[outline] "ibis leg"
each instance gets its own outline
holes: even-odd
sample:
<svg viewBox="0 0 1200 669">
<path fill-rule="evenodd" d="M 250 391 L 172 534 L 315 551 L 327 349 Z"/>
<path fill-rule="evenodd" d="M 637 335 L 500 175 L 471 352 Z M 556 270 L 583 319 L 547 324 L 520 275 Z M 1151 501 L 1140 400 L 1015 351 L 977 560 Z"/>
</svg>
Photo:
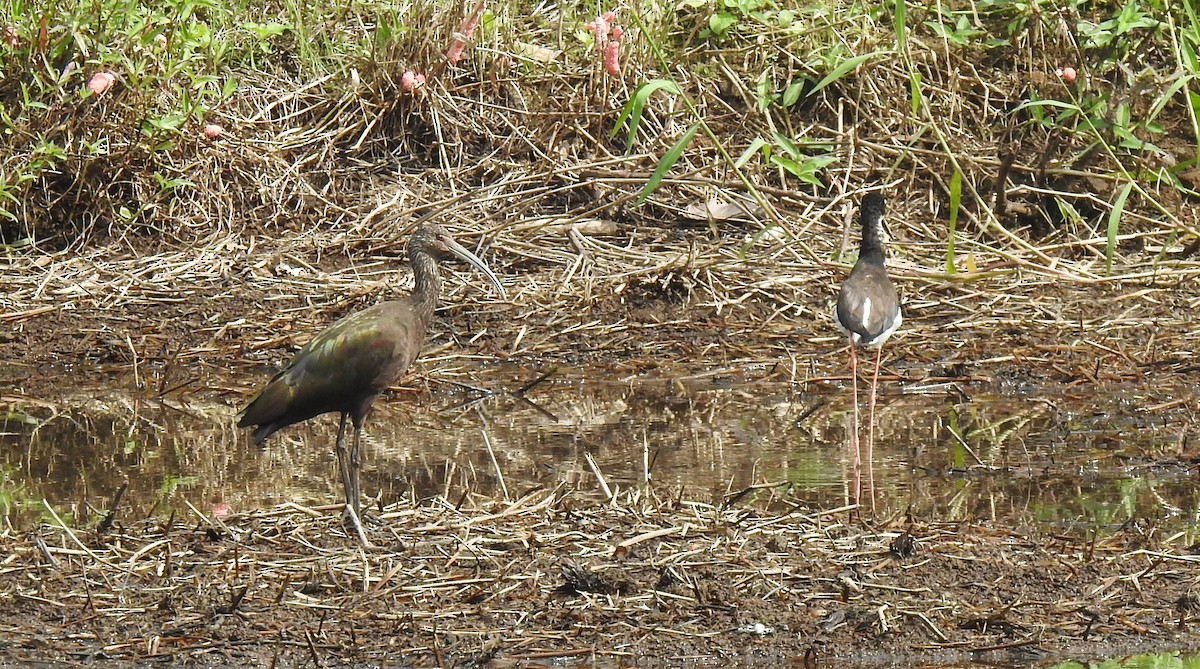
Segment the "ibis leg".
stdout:
<svg viewBox="0 0 1200 669">
<path fill-rule="evenodd" d="M 360 515 L 360 502 L 361 498 L 360 485 L 361 457 L 360 447 L 361 437 L 361 421 L 356 419 L 354 422 L 354 440 L 350 454 L 350 478 L 352 486 L 351 496 L 351 503 L 357 515 Z"/>
<path fill-rule="evenodd" d="M 344 412 L 340 416 L 339 428 L 336 446 L 336 452 L 338 464 L 339 476 L 341 480 L 348 504 L 352 503 L 353 484 L 350 473 L 351 462 L 346 449 L 346 430 L 348 414 Z"/>
</svg>

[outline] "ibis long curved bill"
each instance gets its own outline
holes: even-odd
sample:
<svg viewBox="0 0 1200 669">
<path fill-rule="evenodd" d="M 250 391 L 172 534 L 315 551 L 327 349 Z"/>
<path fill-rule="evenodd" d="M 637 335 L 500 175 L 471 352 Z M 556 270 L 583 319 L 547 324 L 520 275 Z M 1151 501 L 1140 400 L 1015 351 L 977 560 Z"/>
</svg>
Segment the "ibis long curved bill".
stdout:
<svg viewBox="0 0 1200 669">
<path fill-rule="evenodd" d="M 501 283 L 498 278 L 483 260 L 457 242 L 452 238 L 446 236 L 439 239 L 450 253 L 467 262 L 483 274 L 491 284 L 495 287 L 501 298 L 507 298 L 506 293 Z"/>
</svg>

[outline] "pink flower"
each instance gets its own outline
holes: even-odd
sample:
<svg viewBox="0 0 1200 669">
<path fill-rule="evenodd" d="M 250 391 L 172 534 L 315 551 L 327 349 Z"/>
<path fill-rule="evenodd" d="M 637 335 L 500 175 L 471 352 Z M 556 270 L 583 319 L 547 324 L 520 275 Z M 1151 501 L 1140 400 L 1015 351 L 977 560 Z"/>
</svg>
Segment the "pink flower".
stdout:
<svg viewBox="0 0 1200 669">
<path fill-rule="evenodd" d="M 1059 68 L 1055 70 L 1056 75 L 1063 79 L 1065 82 L 1070 83 L 1076 80 L 1077 74 L 1075 68 L 1067 66 L 1069 67 Z"/>
<path fill-rule="evenodd" d="M 86 85 L 87 89 L 93 94 L 98 96 L 103 94 L 111 87 L 115 80 L 115 76 L 110 72 L 96 72 L 88 81 Z"/>
<path fill-rule="evenodd" d="M 612 76 L 620 76 L 620 42 L 623 36 L 623 29 L 617 25 L 613 25 L 615 18 L 615 11 L 608 11 L 599 15 L 592 21 L 585 24 L 586 28 L 593 33 L 596 50 L 605 71 Z"/>
<path fill-rule="evenodd" d="M 223 134 L 223 128 L 221 125 L 213 123 L 203 125 L 203 134 L 209 139 L 215 139 Z"/>
<path fill-rule="evenodd" d="M 458 31 L 453 34 L 451 43 L 446 52 L 446 57 L 450 64 L 455 64 L 460 61 L 465 48 L 480 20 L 485 7 L 485 0 L 479 0 L 474 13 L 466 19 Z"/>
<path fill-rule="evenodd" d="M 14 25 L 4 25 L 2 29 L 0 29 L 0 42 L 5 43 L 14 48 L 19 47 L 21 42 Z"/>
<path fill-rule="evenodd" d="M 409 70 L 402 75 L 401 82 L 402 91 L 410 92 L 425 85 L 426 79 L 424 74 L 419 74 Z"/>
</svg>

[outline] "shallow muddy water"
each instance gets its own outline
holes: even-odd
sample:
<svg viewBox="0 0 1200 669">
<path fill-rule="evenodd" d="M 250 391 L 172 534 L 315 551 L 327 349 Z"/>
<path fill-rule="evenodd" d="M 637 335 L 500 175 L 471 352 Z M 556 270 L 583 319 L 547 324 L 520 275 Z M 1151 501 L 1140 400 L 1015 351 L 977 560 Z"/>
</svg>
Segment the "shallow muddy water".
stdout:
<svg viewBox="0 0 1200 669">
<path fill-rule="evenodd" d="M 441 495 L 455 504 L 477 495 L 514 498 L 534 488 L 565 485 L 597 494 L 647 488 L 662 498 L 792 504 L 832 510 L 852 503 L 854 482 L 849 445 L 852 416 L 848 388 L 808 392 L 797 384 L 753 382 L 725 377 L 596 382 L 556 375 L 519 396 L 512 393 L 539 376 L 536 372 L 478 370 L 470 384 L 494 391 L 491 395 L 446 382 L 419 383 L 378 403 L 365 428 L 363 492 L 384 502 Z M 1152 398 L 1133 388 L 1005 392 L 949 386 L 907 387 L 889 383 L 879 400 L 873 464 L 861 477 L 863 507 L 881 517 L 907 513 L 921 519 L 1109 527 L 1134 520 L 1182 530 L 1194 528 L 1200 513 L 1195 447 L 1187 444 L 1191 418 L 1159 387 Z M 49 515 L 42 501 L 79 523 L 106 509 L 124 480 L 130 485 L 121 507 L 130 517 L 195 508 L 204 513 L 240 512 L 289 501 L 313 506 L 341 501 L 331 448 L 337 417 L 329 416 L 281 431 L 259 449 L 232 422 L 242 395 L 210 389 L 169 394 L 161 401 L 121 389 L 129 380 L 116 378 L 110 387 L 63 387 L 42 397 L 7 397 L 0 437 L 0 511 L 15 525 Z M 261 378 L 239 378 L 238 387 L 252 388 Z"/>
</svg>

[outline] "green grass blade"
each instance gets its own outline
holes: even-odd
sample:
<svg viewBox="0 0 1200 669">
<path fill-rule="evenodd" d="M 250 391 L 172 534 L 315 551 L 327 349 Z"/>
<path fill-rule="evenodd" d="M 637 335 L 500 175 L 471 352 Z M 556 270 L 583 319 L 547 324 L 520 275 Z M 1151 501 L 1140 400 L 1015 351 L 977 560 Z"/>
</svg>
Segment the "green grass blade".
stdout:
<svg viewBox="0 0 1200 669">
<path fill-rule="evenodd" d="M 839 64 L 836 68 L 819 81 L 813 89 L 809 91 L 807 95 L 811 96 L 831 84 L 835 82 L 858 67 L 862 63 L 875 57 L 890 52 L 889 50 L 877 50 L 870 53 L 859 55 L 848 59 Z"/>
<path fill-rule="evenodd" d="M 1180 76 L 1159 97 L 1151 107 L 1149 112 L 1145 115 L 1145 121 L 1150 121 L 1155 120 L 1166 106 L 1174 97 L 1177 93 L 1192 81 L 1192 77 Z"/>
<path fill-rule="evenodd" d="M 962 173 L 956 169 L 952 175 L 949 184 L 949 191 L 950 203 L 945 270 L 947 274 L 956 274 L 955 253 L 955 246 L 956 226 L 961 201 Z"/>
<path fill-rule="evenodd" d="M 1129 182 L 1122 188 L 1115 201 L 1112 210 L 1109 215 L 1107 230 L 1107 239 L 1105 255 L 1106 259 L 1106 273 L 1111 273 L 1119 225 L 1126 201 L 1134 186 L 1134 182 Z"/>
<path fill-rule="evenodd" d="M 681 91 L 673 81 L 662 79 L 653 79 L 638 87 L 619 115 L 609 136 L 611 140 L 625 124 L 628 128 L 626 146 L 627 153 L 633 146 L 637 130 L 646 103 L 651 95 L 658 90 L 664 90 L 673 94 L 679 94 Z"/>
<path fill-rule="evenodd" d="M 910 94 L 910 104 L 912 113 L 915 117 L 919 112 L 921 108 L 922 96 L 920 87 L 921 79 L 921 73 L 915 69 L 910 72 L 909 82 Z"/>
<path fill-rule="evenodd" d="M 696 134 L 700 128 L 700 124 L 696 123 L 689 128 L 662 158 L 648 181 L 635 201 L 635 205 L 641 205 L 653 192 L 658 186 L 668 170 L 675 164 Z"/>
<path fill-rule="evenodd" d="M 1013 109 L 1013 113 L 1027 109 L 1039 109 L 1043 107 L 1054 107 L 1076 113 L 1083 114 L 1082 110 L 1078 105 L 1050 99 L 1038 100 L 1024 102 Z"/>
</svg>

